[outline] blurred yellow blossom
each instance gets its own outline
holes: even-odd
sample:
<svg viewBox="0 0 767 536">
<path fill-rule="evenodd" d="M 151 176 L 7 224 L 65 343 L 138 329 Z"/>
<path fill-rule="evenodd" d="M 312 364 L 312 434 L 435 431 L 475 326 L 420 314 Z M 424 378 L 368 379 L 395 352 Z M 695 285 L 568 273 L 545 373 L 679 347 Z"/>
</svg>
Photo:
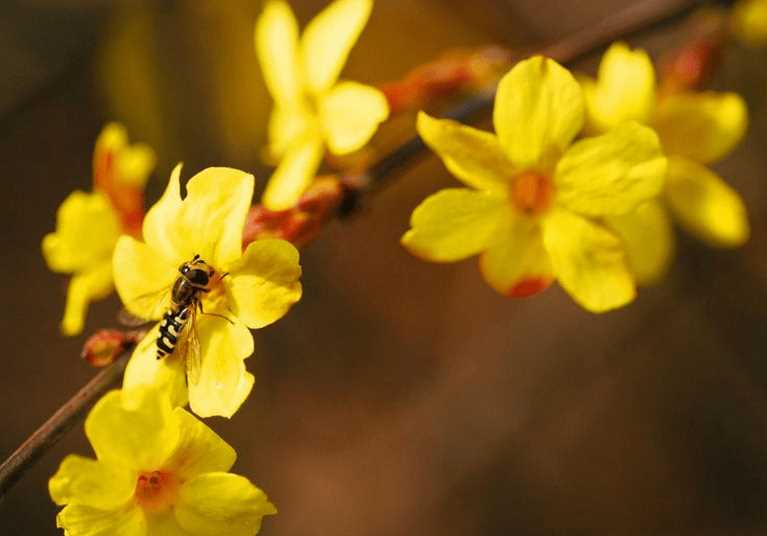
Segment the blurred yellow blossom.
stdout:
<svg viewBox="0 0 767 536">
<path fill-rule="evenodd" d="M 269 123 L 269 156 L 279 164 L 266 189 L 262 201 L 269 210 L 283 210 L 293 206 L 312 181 L 321 162 L 326 148 L 334 155 L 343 155 L 358 150 L 366 144 L 390 113 L 384 93 L 373 87 L 350 81 L 337 81 L 350 51 L 368 20 L 373 4 L 372 0 L 335 0 L 310 22 L 299 40 L 297 22 L 288 4 L 282 0 L 268 0 L 255 28 L 255 45 L 267 87 L 276 104 Z"/>
<path fill-rule="evenodd" d="M 205 425 L 181 408 L 172 409 L 166 397 L 149 390 L 127 400 L 121 391 L 112 391 L 103 397 L 92 409 L 85 422 L 85 431 L 96 455 L 96 460 L 75 455 L 67 456 L 49 482 L 49 492 L 54 502 L 64 507 L 57 516 L 57 525 L 69 536 L 117 535 L 124 536 L 207 536 L 252 536 L 259 531 L 263 517 L 277 512 L 264 493 L 245 478 L 228 472 L 236 459 L 235 450 Z"/>
<path fill-rule="evenodd" d="M 732 14 L 732 25 L 734 34 L 747 44 L 754 46 L 762 46 L 767 45 L 767 0 L 740 0 L 735 4 Z"/>
<path fill-rule="evenodd" d="M 69 285 L 66 306 L 61 328 L 64 335 L 78 335 L 82 330 L 88 305 L 91 301 L 105 297 L 113 291 L 111 257 L 115 244 L 121 233 L 138 234 L 143 216 L 143 195 L 145 183 L 154 166 L 154 155 L 150 148 L 142 144 L 128 145 L 125 128 L 112 122 L 103 129 L 97 140 L 93 157 L 93 193 L 75 191 L 68 196 L 58 209 L 56 231 L 45 236 L 42 242 L 43 255 L 50 269 L 56 272 L 73 274 Z"/>
<path fill-rule="evenodd" d="M 596 81 L 586 78 L 581 81 L 586 99 L 587 131 L 594 133 L 605 132 L 628 121 L 637 121 L 652 126 L 658 133 L 665 153 L 670 157 L 663 198 L 627 215 L 609 217 L 605 220 L 624 239 L 632 268 L 640 283 L 651 283 L 665 274 L 673 249 L 673 237 L 670 220 L 665 207 L 669 208 L 683 227 L 714 247 L 733 247 L 741 245 L 749 238 L 749 228 L 745 207 L 739 196 L 725 182 L 706 166 L 728 154 L 744 135 L 747 124 L 747 110 L 743 99 L 735 93 L 687 92 L 659 95 L 656 89 L 655 70 L 649 56 L 643 50 L 632 50 L 623 43 L 616 43 L 604 54 Z"/>
<path fill-rule="evenodd" d="M 584 123 L 583 93 L 571 73 L 552 60 L 535 57 L 517 64 L 500 82 L 493 116 L 496 135 L 446 120 L 436 120 L 423 113 L 418 118 L 418 132 L 457 178 L 472 188 L 445 189 L 427 198 L 412 214 L 410 230 L 402 237 L 402 243 L 414 254 L 434 262 L 453 262 L 479 253 L 482 275 L 498 292 L 512 296 L 525 296 L 543 289 L 555 278 L 582 307 L 598 313 L 622 306 L 635 298 L 635 289 L 619 238 L 598 223 L 597 219 L 627 213 L 659 193 L 667 165 L 654 131 L 631 121 L 601 136 L 572 142 Z"/>
<path fill-rule="evenodd" d="M 170 394 L 175 404 L 182 405 L 188 400 L 193 411 L 203 417 L 216 415 L 228 417 L 234 414 L 250 393 L 255 378 L 245 370 L 244 359 L 253 354 L 253 338 L 247 328 L 260 328 L 280 319 L 301 296 L 299 255 L 294 246 L 285 240 L 267 239 L 253 241 L 242 251 L 243 229 L 254 191 L 254 177 L 244 172 L 229 168 L 209 168 L 192 177 L 186 185 L 187 196 L 182 200 L 180 193 L 181 166 L 177 166 L 161 199 L 148 211 L 143 224 L 143 242 L 126 235 L 119 238 L 115 249 L 113 263 L 116 288 L 127 310 L 142 318 L 157 320 L 169 309 L 172 284 L 179 276 L 179 265 L 191 261 L 196 254 L 215 270 L 216 276 L 202 298 L 204 314 L 197 315 L 197 323 L 188 322 L 180 337 L 188 337 L 190 329 L 196 329 L 200 345 L 200 369 L 198 377 L 186 378 L 184 357 L 179 351 L 158 360 L 154 341 L 158 338 L 158 324 L 135 350 L 126 370 L 123 387 L 128 394 L 140 387 L 148 385 L 160 386 Z"/>
</svg>

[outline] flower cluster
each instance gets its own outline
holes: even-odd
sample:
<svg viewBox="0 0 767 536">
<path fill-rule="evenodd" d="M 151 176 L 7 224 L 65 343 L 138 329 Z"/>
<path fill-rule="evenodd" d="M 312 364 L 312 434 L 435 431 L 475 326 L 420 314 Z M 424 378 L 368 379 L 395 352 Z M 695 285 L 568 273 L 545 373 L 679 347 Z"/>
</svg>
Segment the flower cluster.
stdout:
<svg viewBox="0 0 767 536">
<path fill-rule="evenodd" d="M 256 24 L 256 46 L 268 86 L 277 104 L 270 123 L 270 156 L 280 163 L 265 192 L 263 206 L 251 208 L 255 177 L 232 168 L 209 168 L 190 178 L 181 196 L 181 166 L 177 166 L 161 199 L 144 215 L 143 186 L 154 159 L 145 147 L 126 147 L 124 129 L 110 125 L 98 140 L 94 162 L 94 194 L 76 193 L 61 207 L 57 232 L 43 239 L 44 253 L 53 270 L 75 272 L 64 322 L 66 333 L 79 333 L 87 300 L 106 294 L 115 286 L 127 312 L 141 320 L 158 321 L 137 344 L 126 369 L 122 390 L 108 394 L 92 409 L 85 428 L 98 460 L 68 456 L 50 482 L 51 497 L 62 506 L 57 523 L 70 536 L 93 534 L 216 534 L 249 535 L 258 532 L 262 517 L 277 512 L 262 492 L 243 478 L 227 473 L 235 458 L 234 450 L 182 407 L 187 404 L 199 416 L 233 416 L 248 396 L 255 380 L 243 361 L 253 353 L 253 338 L 249 330 L 267 326 L 282 317 L 301 296 L 299 255 L 293 244 L 276 237 L 283 235 L 300 243 L 340 200 L 341 186 L 315 188 L 315 194 L 297 203 L 312 183 L 326 149 L 338 156 L 361 149 L 388 115 L 388 105 L 381 91 L 358 83 L 337 81 L 348 53 L 369 17 L 372 0 L 336 0 L 309 24 L 299 44 L 296 21 L 286 2 L 271 0 Z M 291 234 L 271 230 L 275 219 L 287 219 L 295 229 Z M 108 348 L 112 339 L 124 340 L 119 332 L 96 342 Z M 196 278 L 191 275 L 190 266 L 205 267 Z"/>
<path fill-rule="evenodd" d="M 635 297 L 634 281 L 625 257 L 621 240 L 602 223 L 603 219 L 628 213 L 659 194 L 668 165 L 654 130 L 634 122 L 626 122 L 600 136 L 573 141 L 581 131 L 586 117 L 584 94 L 572 74 L 549 58 L 535 57 L 518 63 L 499 83 L 493 118 L 496 135 L 446 120 L 438 120 L 421 113 L 417 129 L 427 144 L 437 152 L 449 170 L 470 188 L 446 189 L 428 198 L 413 213 L 410 230 L 402 237 L 402 244 L 419 257 L 436 262 L 450 262 L 480 254 L 480 268 L 485 279 L 497 292 L 514 297 L 531 295 L 547 287 L 555 278 L 577 302 L 590 311 L 603 312 L 626 304 Z"/>
<path fill-rule="evenodd" d="M 351 186 L 337 177 L 316 178 L 325 154 L 346 155 L 365 147 L 390 112 L 384 92 L 364 84 L 337 80 L 351 49 L 369 18 L 373 0 L 335 0 L 309 23 L 300 39 L 295 17 L 285 0 L 268 0 L 255 26 L 255 47 L 275 108 L 270 118 L 268 156 L 277 166 L 259 205 L 252 206 L 256 179 L 245 171 L 211 166 L 188 179 L 182 197 L 181 166 L 176 167 L 162 196 L 145 214 L 143 188 L 154 163 L 154 155 L 145 145 L 128 146 L 123 127 L 108 124 L 95 143 L 93 193 L 73 192 L 59 208 L 56 231 L 43 238 L 43 255 L 53 271 L 73 274 L 61 329 L 68 335 L 81 332 L 88 303 L 116 289 L 128 313 L 153 324 L 134 348 L 121 389 L 105 395 L 91 411 L 84 426 L 97 460 L 69 455 L 49 483 L 51 498 L 63 508 L 56 519 L 67 535 L 251 535 L 258 532 L 263 517 L 277 512 L 263 493 L 246 479 L 229 473 L 236 451 L 183 407 L 200 417 L 232 417 L 250 395 L 255 380 L 244 364 L 254 351 L 253 331 L 281 319 L 303 295 L 297 247 L 315 236 Z M 605 53 L 597 79 L 575 76 L 555 61 L 538 55 L 517 63 L 498 83 L 491 133 L 420 112 L 416 123 L 420 136 L 465 187 L 444 189 L 427 198 L 414 211 L 401 243 L 416 256 L 434 262 L 453 262 L 478 255 L 482 275 L 495 291 L 510 297 L 531 296 L 557 282 L 582 307 L 597 314 L 623 306 L 635 299 L 635 285 L 659 280 L 669 264 L 674 244 L 670 214 L 686 229 L 716 247 L 743 245 L 750 233 L 742 199 L 708 166 L 728 154 L 744 135 L 748 117 L 744 101 L 735 93 L 693 92 L 683 83 L 656 88 L 656 72 L 647 54 L 618 42 Z M 387 88 L 393 103 L 403 110 L 475 78 L 485 80 L 510 58 L 505 54 L 442 62 Z M 130 338 L 123 332 L 111 331 L 98 336 L 91 345 L 93 363 L 110 362 Z M 740 17 L 759 27 L 761 0 L 745 0 Z"/>
<path fill-rule="evenodd" d="M 42 242 L 43 255 L 50 269 L 56 272 L 71 274 L 65 311 L 61 326 L 64 335 L 76 335 L 82 332 L 85 316 L 90 302 L 107 296 L 113 289 L 111 262 L 112 252 L 119 236 L 124 233 L 136 235 L 139 230 L 143 216 L 143 193 L 145 184 L 154 166 L 155 157 L 151 149 L 144 144 L 128 145 L 125 128 L 118 124 L 108 124 L 97 139 L 93 157 L 93 192 L 75 191 L 67 197 L 58 209 L 56 231 L 45 236 Z"/>
<path fill-rule="evenodd" d="M 669 210 L 684 228 L 716 247 L 742 246 L 750 234 L 745 209 L 740 197 L 706 165 L 723 157 L 740 141 L 746 129 L 747 113 L 743 100 L 736 93 L 684 92 L 658 94 L 652 62 L 643 51 L 632 51 L 619 42 L 604 54 L 597 81 L 584 77 L 580 82 L 552 60 L 534 58 L 521 62 L 506 75 L 499 85 L 493 117 L 496 135 L 421 114 L 417 127 L 425 142 L 436 151 L 454 175 L 472 189 L 448 189 L 431 196 L 414 211 L 410 228 L 401 241 L 415 255 L 436 262 L 451 262 L 479 254 L 482 276 L 500 293 L 514 297 L 533 295 L 556 279 L 578 303 L 591 312 L 603 312 L 626 304 L 635 296 L 634 285 L 657 281 L 665 272 L 674 249 Z M 576 135 L 586 136 L 571 145 Z"/>
<path fill-rule="evenodd" d="M 269 0 L 256 25 L 255 44 L 266 84 L 276 104 L 269 122 L 269 156 L 279 164 L 264 193 L 262 201 L 268 210 L 283 210 L 293 207 L 314 178 L 326 148 L 332 155 L 346 155 L 363 147 L 372 137 L 381 122 L 387 119 L 389 112 L 387 100 L 380 90 L 357 82 L 337 80 L 352 48 L 368 19 L 373 5 L 373 0 L 335 0 L 309 23 L 299 40 L 296 20 L 288 4 L 282 0 Z"/>
<path fill-rule="evenodd" d="M 114 274 L 117 290 L 128 311 L 137 316 L 158 321 L 171 307 L 171 288 L 180 275 L 178 267 L 198 255 L 218 274 L 202 297 L 198 317 L 185 331 L 187 338 L 194 329 L 199 340 L 199 372 L 186 376 L 190 364 L 180 351 L 161 359 L 157 358 L 158 323 L 137 348 L 126 370 L 124 388 L 128 394 L 138 387 L 163 385 L 177 405 L 184 405 L 188 399 L 192 411 L 201 416 L 232 416 L 248 396 L 254 383 L 254 377 L 245 370 L 244 359 L 253 354 L 253 338 L 248 330 L 264 327 L 281 318 L 301 296 L 299 253 L 288 241 L 277 239 L 255 240 L 243 252 L 242 235 L 254 188 L 254 176 L 231 168 L 209 168 L 192 177 L 186 184 L 187 197 L 180 198 L 180 166 L 174 170 L 167 188 L 161 199 L 148 211 L 143 224 L 143 242 L 126 235 L 118 240 L 114 254 Z"/>
<path fill-rule="evenodd" d="M 237 458 L 234 449 L 200 421 L 181 408 L 173 408 L 168 398 L 161 393 L 145 390 L 128 400 L 122 391 L 113 391 L 104 396 L 92 409 L 85 423 L 85 431 L 96 455 L 95 460 L 75 455 L 66 457 L 49 483 L 50 495 L 57 504 L 65 506 L 58 515 L 56 524 L 70 536 L 118 534 L 128 536 L 161 535 L 170 536 L 201 535 L 251 536 L 258 531 L 263 517 L 277 512 L 263 492 L 245 478 L 228 472 Z"/>
<path fill-rule="evenodd" d="M 261 492 L 244 478 L 225 473 L 234 462 L 234 451 L 204 425 L 180 407 L 188 404 L 199 416 L 232 416 L 250 393 L 255 378 L 245 370 L 244 359 L 253 354 L 253 338 L 248 329 L 263 327 L 279 319 L 301 297 L 300 271 L 297 249 L 284 239 L 255 240 L 243 250 L 243 230 L 255 186 L 253 176 L 231 168 L 209 168 L 192 177 L 186 184 L 186 197 L 181 198 L 180 165 L 174 171 L 164 195 L 144 216 L 140 239 L 127 234 L 117 237 L 109 269 L 128 312 L 153 321 L 174 310 L 174 297 L 184 276 L 180 268 L 193 258 L 203 258 L 214 274 L 199 299 L 188 304 L 192 318 L 176 333 L 178 346 L 160 360 L 158 352 L 160 325 L 156 325 L 137 346 L 126 369 L 123 390 L 109 394 L 96 405 L 86 423 L 86 432 L 95 450 L 98 462 L 70 455 L 50 482 L 51 495 L 56 503 L 68 506 L 59 514 L 58 523 L 71 536 L 94 534 L 232 534 L 251 535 L 258 531 L 262 516 L 277 512 Z"/>
</svg>

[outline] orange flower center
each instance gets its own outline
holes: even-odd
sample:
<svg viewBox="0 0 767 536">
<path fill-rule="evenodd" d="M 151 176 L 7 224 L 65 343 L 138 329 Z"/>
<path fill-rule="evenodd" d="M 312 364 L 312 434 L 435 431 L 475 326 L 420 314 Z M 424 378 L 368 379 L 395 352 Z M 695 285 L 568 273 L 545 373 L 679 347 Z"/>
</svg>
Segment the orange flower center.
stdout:
<svg viewBox="0 0 767 536">
<path fill-rule="evenodd" d="M 550 207 L 553 197 L 554 190 L 552 180 L 547 176 L 535 171 L 524 171 L 512 179 L 509 194 L 510 199 L 515 208 L 530 215 L 539 214 L 546 211 Z"/>
<path fill-rule="evenodd" d="M 134 494 L 136 502 L 147 511 L 155 513 L 164 511 L 171 507 L 175 501 L 179 485 L 179 483 L 172 473 L 161 471 L 154 471 L 150 472 L 143 472 L 139 474 Z"/>
</svg>

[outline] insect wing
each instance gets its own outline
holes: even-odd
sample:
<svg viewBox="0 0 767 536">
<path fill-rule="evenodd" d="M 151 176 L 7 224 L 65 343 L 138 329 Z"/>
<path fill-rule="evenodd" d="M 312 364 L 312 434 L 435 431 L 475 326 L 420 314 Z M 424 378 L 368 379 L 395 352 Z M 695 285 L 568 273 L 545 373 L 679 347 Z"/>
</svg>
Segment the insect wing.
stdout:
<svg viewBox="0 0 767 536">
<path fill-rule="evenodd" d="M 195 385 L 199 382 L 201 365 L 201 347 L 199 339 L 197 324 L 197 306 L 192 306 L 190 317 L 187 322 L 177 348 L 178 354 L 185 362 L 187 377 L 187 383 L 191 385 Z"/>
<path fill-rule="evenodd" d="M 124 310 L 125 316 L 121 313 L 118 317 L 122 324 L 123 318 L 126 320 L 125 325 L 131 326 L 141 325 L 150 321 L 160 319 L 165 312 L 170 308 L 171 300 L 171 285 L 167 285 L 161 289 L 135 297 L 128 302 Z M 149 313 L 147 317 L 136 315 L 128 310 L 135 310 L 148 311 Z"/>
</svg>

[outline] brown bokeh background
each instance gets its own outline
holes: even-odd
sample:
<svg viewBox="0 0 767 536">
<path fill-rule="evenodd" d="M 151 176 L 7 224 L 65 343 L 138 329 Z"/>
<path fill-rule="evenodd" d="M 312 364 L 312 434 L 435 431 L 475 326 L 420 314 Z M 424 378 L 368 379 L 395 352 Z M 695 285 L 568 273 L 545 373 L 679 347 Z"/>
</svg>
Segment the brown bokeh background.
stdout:
<svg viewBox="0 0 767 536">
<path fill-rule="evenodd" d="M 499 297 L 484 284 L 473 261 L 450 265 L 422 264 L 397 245 L 413 207 L 428 194 L 454 183 L 437 159 L 430 155 L 373 197 L 358 217 L 332 225 L 303 254 L 305 296 L 284 320 L 256 333 L 256 354 L 247 364 L 257 377 L 254 393 L 234 419 L 209 421 L 240 453 L 235 471 L 248 476 L 268 493 L 281 512 L 265 522 L 262 535 L 310 535 L 637 534 L 767 534 L 767 240 L 763 231 L 767 222 L 767 130 L 765 54 L 732 45 L 712 85 L 744 93 L 753 114 L 748 138 L 718 169 L 744 195 L 751 217 L 753 240 L 739 251 L 714 251 L 682 236 L 676 263 L 665 283 L 643 291 L 631 307 L 599 317 L 582 311 L 556 286 L 534 299 L 514 301 Z M 227 165 L 253 171 L 263 184 L 269 172 L 259 159 L 270 104 L 252 49 L 252 26 L 261 4 L 258 0 L 124 2 L 31 0 L 5 3 L 0 19 L 0 146 L 2 197 L 4 340 L 0 373 L 0 453 L 6 455 L 95 372 L 77 357 L 84 338 L 64 339 L 57 333 L 66 280 L 47 271 L 39 251 L 40 238 L 53 228 L 56 207 L 72 189 L 89 189 L 92 144 L 105 120 L 124 121 L 133 139 L 149 142 L 159 153 L 159 165 L 148 190 L 154 201 L 176 161 L 184 161 L 186 176 L 208 165 Z M 343 76 L 370 83 L 393 79 L 448 48 L 499 43 L 514 47 L 545 43 L 591 24 L 632 0 L 380 0 Z M 46 535 L 58 533 L 45 482 L 68 452 L 91 453 L 79 426 L 41 460 L 0 505 L 0 534 Z M 631 40 L 656 55 L 684 37 L 685 26 L 677 24 Z M 118 303 L 114 297 L 91 308 L 86 331 L 113 325 Z M 412 117 L 388 125 L 378 140 L 379 150 L 413 133 Z M 291 1 L 303 23 L 325 3 L 320 0 Z M 576 67 L 594 72 L 596 57 Z"/>
</svg>

